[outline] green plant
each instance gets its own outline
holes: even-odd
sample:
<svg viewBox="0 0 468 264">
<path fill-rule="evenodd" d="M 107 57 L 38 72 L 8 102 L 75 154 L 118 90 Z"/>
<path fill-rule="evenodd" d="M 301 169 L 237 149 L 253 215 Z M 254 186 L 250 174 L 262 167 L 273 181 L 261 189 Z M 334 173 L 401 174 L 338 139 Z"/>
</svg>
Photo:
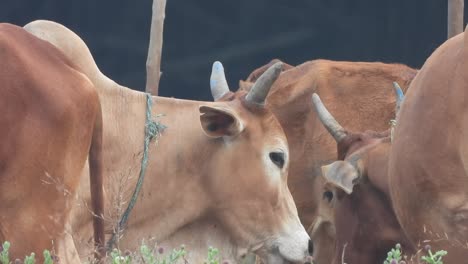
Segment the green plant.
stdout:
<svg viewBox="0 0 468 264">
<path fill-rule="evenodd" d="M 6 241 L 2 244 L 0 255 L 0 263 L 3 264 L 10 264 L 9 256 L 10 242 Z M 35 253 L 31 253 L 30 255 L 25 257 L 23 263 L 20 259 L 16 259 L 14 263 L 35 264 Z M 51 254 L 49 250 L 44 250 L 43 252 L 44 260 L 43 264 L 53 264 L 54 262 Z"/>
<path fill-rule="evenodd" d="M 44 264 L 53 264 L 53 261 L 52 256 L 49 250 L 44 250 L 43 252 L 44 260 Z"/>
<path fill-rule="evenodd" d="M 136 253 L 134 254 L 128 251 L 127 250 L 123 256 L 119 249 L 114 249 L 111 253 L 111 264 L 131 264 L 135 263 L 154 264 L 173 264 L 178 263 L 178 261 L 186 255 L 185 247 L 181 246 L 179 249 L 175 249 L 169 254 L 165 256 L 163 247 L 159 247 L 156 251 L 147 245 L 143 241 L 140 247 L 139 252 L 140 258 L 138 258 Z M 134 256 L 132 260 L 132 255 Z"/>
<path fill-rule="evenodd" d="M 395 248 L 392 248 L 387 254 L 387 258 L 384 262 L 384 264 L 394 264 L 399 263 L 402 259 L 402 255 L 401 246 L 400 244 L 396 244 Z"/>
<path fill-rule="evenodd" d="M 112 264 L 129 264 L 131 263 L 131 259 L 130 255 L 122 255 L 120 251 L 121 250 L 115 249 L 114 248 L 110 254 L 111 256 L 111 260 Z"/>
<path fill-rule="evenodd" d="M 35 264 L 35 253 L 31 253 L 31 255 L 30 256 L 26 256 L 24 260 L 24 264 Z"/>
<path fill-rule="evenodd" d="M 143 241 L 139 251 L 132 253 L 126 250 L 124 254 L 118 249 L 112 249 L 109 260 L 111 264 L 137 264 L 141 263 L 146 264 L 178 264 L 180 260 L 184 260 L 183 264 L 188 262 L 184 258 L 187 253 L 183 245 L 178 249 L 173 249 L 170 254 L 164 254 L 164 247 L 155 247 L 151 248 L 144 243 Z M 205 264 L 221 264 L 219 250 L 213 247 L 209 247 L 208 254 Z M 0 249 L 0 264 L 11 264 L 9 257 L 10 242 L 5 241 Z M 43 264 L 53 264 L 55 260 L 50 251 L 48 249 L 43 251 L 44 260 Z M 19 258 L 13 263 L 35 264 L 35 253 L 31 253 L 30 255 L 25 257 L 23 263 Z M 222 263 L 229 263 L 229 262 L 226 261 Z"/>
<path fill-rule="evenodd" d="M 142 241 L 142 245 L 140 247 L 140 253 L 143 259 L 144 263 L 151 264 L 156 264 L 157 262 L 157 260 L 151 249 L 143 242 Z"/>
<path fill-rule="evenodd" d="M 174 249 L 168 257 L 164 258 L 162 262 L 159 263 L 161 264 L 171 264 L 175 263 L 181 258 L 185 256 L 186 254 L 185 248 L 182 245 L 180 249 Z"/>
<path fill-rule="evenodd" d="M 219 250 L 218 249 L 213 247 L 209 247 L 208 249 L 208 253 L 207 260 L 206 259 L 205 264 L 220 264 Z"/>
<path fill-rule="evenodd" d="M 443 264 L 442 257 L 446 255 L 447 255 L 448 252 L 444 250 L 440 250 L 438 251 L 434 254 L 432 253 L 431 248 L 428 244 L 425 248 L 428 254 L 428 255 L 422 257 L 421 259 L 425 262 L 429 264 Z"/>
<path fill-rule="evenodd" d="M 2 250 L 0 254 L 0 262 L 3 264 L 9 264 L 9 253 L 10 243 L 7 241 L 5 241 L 2 246 Z"/>
</svg>

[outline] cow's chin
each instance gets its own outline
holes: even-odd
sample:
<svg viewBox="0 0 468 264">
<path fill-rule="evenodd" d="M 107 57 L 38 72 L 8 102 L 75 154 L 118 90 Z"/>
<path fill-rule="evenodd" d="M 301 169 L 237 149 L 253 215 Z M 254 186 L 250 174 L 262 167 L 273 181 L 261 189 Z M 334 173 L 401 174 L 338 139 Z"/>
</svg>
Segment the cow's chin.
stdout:
<svg viewBox="0 0 468 264">
<path fill-rule="evenodd" d="M 304 264 L 304 262 L 293 262 L 286 259 L 278 252 L 279 253 L 273 253 L 267 254 L 265 258 L 262 258 L 263 262 L 263 263 L 268 264 Z"/>
<path fill-rule="evenodd" d="M 261 259 L 263 264 L 294 264 L 298 263 L 305 264 L 309 256 L 308 249 L 310 239 L 304 228 L 299 228 L 295 231 L 289 231 L 288 235 L 284 235 L 277 237 L 268 239 L 250 248 L 250 251 L 256 254 Z"/>
<path fill-rule="evenodd" d="M 274 248 L 272 251 L 271 249 L 268 251 L 260 250 L 257 252 L 257 256 L 259 256 L 262 261 L 261 263 L 264 264 L 303 264 L 307 261 L 306 260 L 302 261 L 292 261 L 286 256 L 284 256 L 278 248 Z"/>
</svg>

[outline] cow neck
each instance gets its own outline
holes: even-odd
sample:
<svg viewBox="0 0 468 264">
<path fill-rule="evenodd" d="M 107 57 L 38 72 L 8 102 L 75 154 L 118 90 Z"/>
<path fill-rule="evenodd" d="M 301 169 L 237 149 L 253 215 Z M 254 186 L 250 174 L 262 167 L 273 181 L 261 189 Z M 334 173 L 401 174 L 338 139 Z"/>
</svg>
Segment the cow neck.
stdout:
<svg viewBox="0 0 468 264">
<path fill-rule="evenodd" d="M 145 115 L 145 131 L 144 144 L 141 164 L 139 172 L 138 179 L 135 188 L 128 204 L 125 210 L 121 215 L 120 219 L 112 234 L 111 239 L 107 243 L 107 252 L 110 252 L 113 248 L 119 235 L 120 230 L 124 230 L 127 224 L 128 218 L 133 208 L 140 193 L 142 185 L 144 181 L 148 160 L 149 147 L 150 143 L 153 139 L 157 140 L 166 127 L 159 122 L 153 119 L 151 111 L 152 107 L 152 100 L 151 96 L 148 92 L 146 95 L 146 105 L 147 107 Z"/>
<path fill-rule="evenodd" d="M 220 228 L 216 220 L 207 218 L 205 214 L 209 201 L 204 190 L 204 177 L 207 173 L 206 159 L 209 153 L 214 153 L 209 149 L 217 147 L 203 134 L 199 121 L 199 102 L 160 97 L 152 97 L 153 103 L 152 117 L 162 115 L 158 119 L 167 128 L 156 143 L 151 143 L 145 180 L 138 200 L 130 215 L 128 224 L 119 246 L 126 249 L 136 249 L 142 238 L 151 237 L 170 247 L 176 247 L 184 243 L 191 254 L 189 259 L 203 260 L 206 256 L 208 246 L 212 245 L 219 248 L 226 258 L 233 259 L 235 250 L 227 233 Z M 111 89 L 103 89 L 99 92 L 103 109 L 104 131 L 104 155 L 106 204 L 105 208 L 113 208 L 111 201 L 116 199 L 115 191 L 119 182 L 125 181 L 125 201 L 129 200 L 137 181 L 143 148 L 146 104 L 146 95 L 115 84 Z"/>
</svg>

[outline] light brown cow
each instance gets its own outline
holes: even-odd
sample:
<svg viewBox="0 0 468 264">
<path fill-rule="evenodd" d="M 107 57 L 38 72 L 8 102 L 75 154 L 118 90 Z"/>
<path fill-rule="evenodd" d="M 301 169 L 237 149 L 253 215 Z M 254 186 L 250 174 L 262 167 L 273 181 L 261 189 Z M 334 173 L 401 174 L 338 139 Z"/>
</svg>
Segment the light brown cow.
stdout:
<svg viewBox="0 0 468 264">
<path fill-rule="evenodd" d="M 101 144 L 102 136 L 102 119 L 99 98 L 93 85 L 87 77 L 80 72 L 79 68 L 64 56 L 60 51 L 50 44 L 33 36 L 20 27 L 3 23 L 0 27 L 0 113 L 0 137 L 2 141 L 0 149 L 0 243 L 11 241 L 10 258 L 21 258 L 33 252 L 41 258 L 44 249 L 54 250 L 64 263 L 76 263 L 77 259 L 66 254 L 74 249 L 64 244 L 67 236 L 66 228 L 70 223 L 69 217 L 76 192 L 88 154 L 91 169 L 87 181 L 91 180 L 93 203 L 93 209 L 96 215 L 102 215 L 103 209 Z M 94 234 L 96 243 L 102 244 L 104 238 L 104 224 L 101 217 L 93 217 L 95 230 Z M 81 190 L 89 195 L 90 189 Z"/>
<path fill-rule="evenodd" d="M 351 263 L 370 264 L 381 263 L 386 259 L 388 251 L 399 242 L 405 255 L 412 256 L 416 251 L 412 244 L 407 239 L 397 219 L 392 207 L 389 191 L 387 170 L 389 161 L 388 157 L 391 150 L 391 134 L 390 130 L 380 133 L 369 131 L 361 133 L 354 133 L 343 129 L 323 105 L 318 95 L 314 94 L 313 101 L 318 115 L 337 142 L 338 156 L 339 160 L 322 167 L 322 174 L 326 182 L 323 192 L 323 199 L 319 207 L 319 215 L 329 221 L 336 231 L 335 252 L 331 264 Z M 323 233 L 318 236 L 325 236 Z"/>
<path fill-rule="evenodd" d="M 275 64 L 259 78 L 250 92 L 244 97 L 227 102 L 200 102 L 159 97 L 151 97 L 154 106 L 152 114 L 163 113 L 159 120 L 167 127 L 151 150 L 148 168 L 140 196 L 130 216 L 129 224 L 120 242 L 120 248 L 136 249 L 142 238 L 154 237 L 168 246 L 179 246 L 182 242 L 191 253 L 187 258 L 192 263 L 203 263 L 209 244 L 219 248 L 224 257 L 238 261 L 248 252 L 256 252 L 269 263 L 303 262 L 308 254 L 309 237 L 300 222 L 294 202 L 287 186 L 287 172 L 289 165 L 289 152 L 286 138 L 277 119 L 263 104 L 270 88 L 280 71 L 280 64 Z M 71 31 L 59 24 L 48 21 L 36 21 L 24 26 L 27 30 L 57 46 L 73 61 L 78 64 L 97 87 L 103 109 L 105 167 L 104 182 L 107 207 L 114 199 L 110 192 L 119 183 L 110 180 L 114 177 L 128 173 L 132 176 L 124 188 L 125 199 L 134 189 L 140 159 L 134 156 L 142 151 L 145 125 L 146 98 L 144 94 L 121 86 L 106 77 L 100 72 L 84 42 Z M 75 229 L 86 240 L 89 236 L 89 214 L 77 207 Z M 211 84 L 214 95 L 220 89 L 228 89 L 220 63 L 214 63 Z M 87 185 L 83 182 L 81 188 Z"/>
<path fill-rule="evenodd" d="M 405 232 L 414 245 L 425 242 L 432 245 L 433 251 L 442 249 L 448 251 L 448 255 L 444 258 L 444 263 L 465 263 L 468 258 L 468 120 L 468 34 L 465 28 L 465 32 L 448 40 L 432 53 L 415 78 L 402 106 L 395 131 L 392 150 L 390 154 L 389 173 L 390 192 L 396 215 Z"/>
<path fill-rule="evenodd" d="M 337 155 L 336 144 L 323 127 L 311 106 L 310 99 L 313 93 L 319 94 L 332 113 L 344 126 L 352 131 L 364 131 L 368 129 L 379 131 L 383 131 L 389 128 L 389 121 L 394 117 L 395 101 L 392 90 L 392 82 L 397 81 L 405 91 L 417 71 L 401 64 L 368 63 L 364 62 L 347 62 L 323 60 L 313 60 L 294 67 L 283 63 L 283 71 L 273 86 L 267 99 L 266 104 L 278 118 L 285 132 L 290 148 L 291 161 L 289 175 L 288 184 L 295 201 L 302 222 L 308 229 L 314 243 L 314 258 L 318 264 L 329 264 L 334 253 L 333 248 L 334 232 L 333 226 L 325 219 L 317 216 L 317 208 L 322 199 L 323 180 L 321 176 L 321 166 L 335 160 Z M 246 80 L 240 82 L 240 90 L 233 94 L 227 91 L 216 96 L 214 100 L 228 100 L 232 98 L 241 96 L 251 88 L 252 84 L 269 66 L 278 60 L 274 60 L 269 64 L 254 71 Z"/>
</svg>

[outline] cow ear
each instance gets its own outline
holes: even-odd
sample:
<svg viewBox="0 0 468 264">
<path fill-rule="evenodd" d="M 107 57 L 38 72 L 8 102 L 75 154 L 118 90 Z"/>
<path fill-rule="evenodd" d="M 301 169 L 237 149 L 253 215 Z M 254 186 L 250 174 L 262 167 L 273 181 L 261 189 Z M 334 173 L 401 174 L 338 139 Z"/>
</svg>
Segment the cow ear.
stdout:
<svg viewBox="0 0 468 264">
<path fill-rule="evenodd" d="M 245 91 L 249 91 L 253 85 L 253 83 L 251 82 L 240 80 L 239 81 L 239 86 L 238 90 Z"/>
<path fill-rule="evenodd" d="M 284 62 L 279 59 L 273 59 L 267 64 L 255 70 L 247 77 L 246 82 L 255 83 L 260 76 L 267 70 L 272 66 L 277 63 L 280 62 L 282 63 L 281 72 L 286 71 L 292 68 L 294 68 L 295 67 Z"/>
<path fill-rule="evenodd" d="M 200 119 L 201 125 L 203 130 L 206 135 L 213 138 L 217 138 L 225 136 L 234 136 L 240 133 L 245 128 L 242 121 L 233 110 L 226 108 L 215 106 L 200 106 L 199 110 L 201 114 Z"/>
<path fill-rule="evenodd" d="M 349 195 L 353 192 L 353 188 L 356 183 L 360 177 L 360 173 L 358 169 L 349 162 L 347 161 L 336 161 L 328 165 L 321 167 L 322 172 L 322 176 L 324 177 L 326 182 L 340 189 L 341 189 Z"/>
</svg>

